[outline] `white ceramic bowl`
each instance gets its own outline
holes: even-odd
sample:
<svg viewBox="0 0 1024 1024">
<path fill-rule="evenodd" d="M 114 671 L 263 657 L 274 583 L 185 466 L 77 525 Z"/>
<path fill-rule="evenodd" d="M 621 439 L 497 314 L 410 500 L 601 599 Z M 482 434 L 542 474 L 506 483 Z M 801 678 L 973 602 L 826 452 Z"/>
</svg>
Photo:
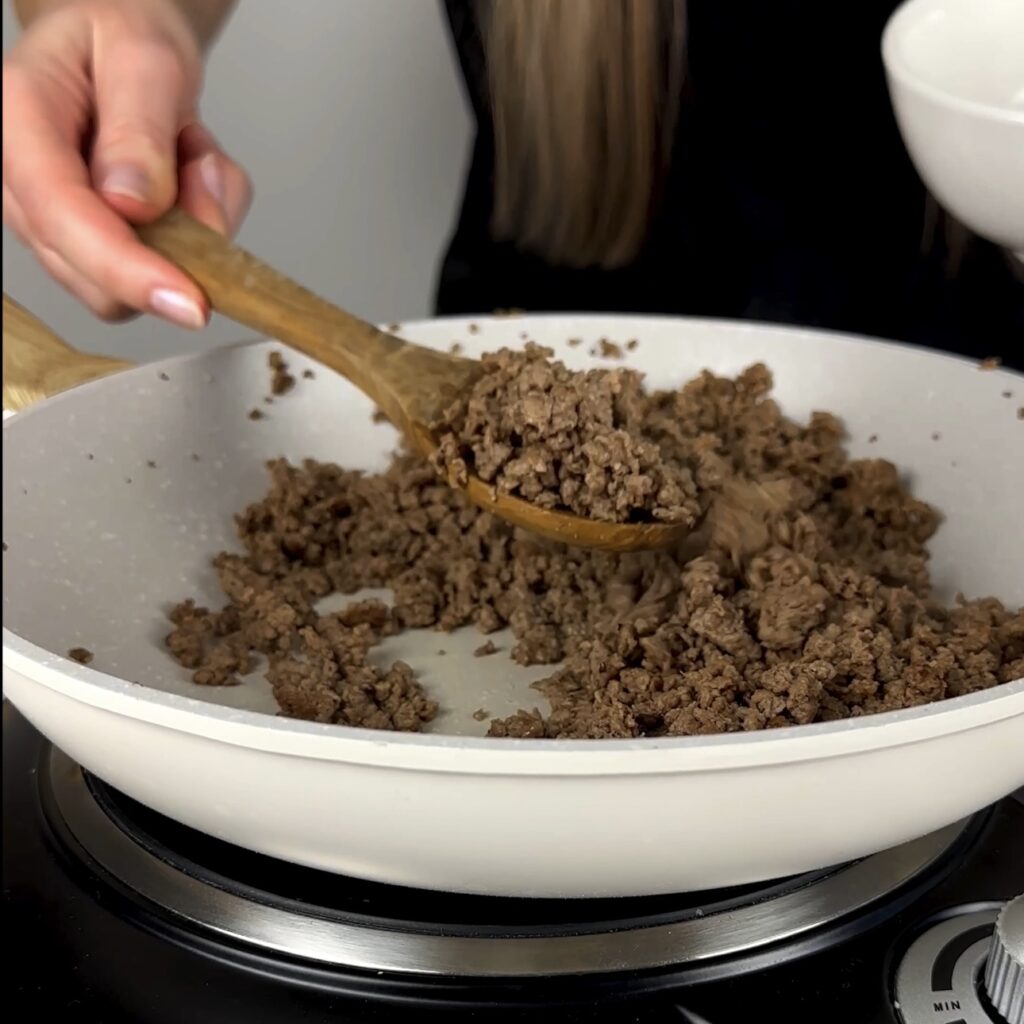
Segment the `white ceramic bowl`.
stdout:
<svg viewBox="0 0 1024 1024">
<path fill-rule="evenodd" d="M 883 35 L 882 47 L 890 93 L 902 136 L 918 172 L 938 202 L 974 232 L 1017 253 L 1024 253 L 1024 0 L 908 0 L 892 15 Z"/>
</svg>

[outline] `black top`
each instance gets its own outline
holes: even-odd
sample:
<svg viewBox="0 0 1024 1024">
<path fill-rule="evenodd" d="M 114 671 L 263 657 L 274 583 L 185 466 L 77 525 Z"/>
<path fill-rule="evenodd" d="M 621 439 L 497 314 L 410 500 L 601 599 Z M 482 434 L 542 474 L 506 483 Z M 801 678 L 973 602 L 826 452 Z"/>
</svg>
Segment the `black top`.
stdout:
<svg viewBox="0 0 1024 1024">
<path fill-rule="evenodd" d="M 478 126 L 460 217 L 440 274 L 436 308 L 441 315 L 497 310 L 648 312 L 753 319 L 821 327 L 903 340 L 1022 366 L 1024 354 L 1024 271 L 993 245 L 973 238 L 957 275 L 950 280 L 943 243 L 923 247 L 926 193 L 902 145 L 888 97 L 880 52 L 880 37 L 895 0 L 861 0 L 841 6 L 814 0 L 689 0 L 687 78 L 665 198 L 643 250 L 632 266 L 615 270 L 558 268 L 491 238 L 493 138 L 483 50 L 474 0 L 445 0 L 450 26 Z"/>
</svg>

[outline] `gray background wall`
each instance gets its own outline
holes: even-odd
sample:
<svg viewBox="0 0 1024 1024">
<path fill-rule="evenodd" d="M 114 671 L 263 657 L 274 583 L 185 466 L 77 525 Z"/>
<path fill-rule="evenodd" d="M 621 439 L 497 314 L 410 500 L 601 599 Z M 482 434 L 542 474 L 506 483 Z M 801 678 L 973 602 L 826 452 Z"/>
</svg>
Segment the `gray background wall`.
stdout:
<svg viewBox="0 0 1024 1024">
<path fill-rule="evenodd" d="M 202 108 L 204 119 L 254 178 L 256 199 L 239 241 L 316 291 L 373 321 L 400 320 L 429 315 L 438 258 L 454 222 L 470 138 L 470 120 L 438 0 L 242 0 L 210 57 Z M 49 279 L 4 229 L 3 288 L 82 348 L 140 360 L 202 348 L 247 336 L 243 330 L 220 320 L 200 334 L 191 334 L 146 318 L 118 327 L 96 322 Z M 3 0 L 4 47 L 15 40 L 18 28 L 9 1 Z"/>
</svg>

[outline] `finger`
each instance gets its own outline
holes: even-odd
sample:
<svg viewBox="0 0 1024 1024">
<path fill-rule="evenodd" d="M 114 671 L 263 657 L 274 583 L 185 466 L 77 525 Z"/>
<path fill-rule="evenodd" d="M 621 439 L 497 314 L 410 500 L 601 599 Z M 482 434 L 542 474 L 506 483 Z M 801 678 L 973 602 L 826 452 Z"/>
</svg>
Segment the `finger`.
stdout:
<svg viewBox="0 0 1024 1024">
<path fill-rule="evenodd" d="M 96 95 L 97 123 L 90 161 L 93 183 L 113 207 L 131 221 L 151 220 L 171 207 L 177 195 L 176 141 L 184 117 L 194 104 L 196 87 L 178 49 L 161 40 L 145 41 L 118 35 L 108 42 L 101 34 L 97 39 L 93 73 Z"/>
<path fill-rule="evenodd" d="M 37 259 L 50 276 L 91 310 L 99 318 L 111 322 L 123 320 L 131 316 L 134 312 L 121 304 L 99 289 L 83 275 L 75 269 L 55 251 L 41 245 L 34 250 Z"/>
<path fill-rule="evenodd" d="M 214 137 L 197 121 L 186 126 L 179 137 L 178 151 L 179 169 L 179 204 L 195 217 L 215 230 L 232 237 L 237 231 L 251 204 L 252 190 L 250 179 L 243 169 L 224 153 Z"/>
<path fill-rule="evenodd" d="M 4 183 L 3 188 L 3 221 L 14 233 L 21 243 L 25 245 L 29 245 L 27 227 L 23 211 L 8 187 Z"/>
<path fill-rule="evenodd" d="M 32 244 L 52 250 L 103 293 L 133 309 L 148 310 L 184 327 L 203 327 L 209 316 L 205 295 L 187 275 L 139 242 L 130 227 L 93 191 L 86 168 L 75 146 L 45 117 L 30 92 L 24 92 L 16 102 L 5 103 L 4 140 L 4 179 L 20 206 Z M 7 145 L 9 139 L 17 140 L 17 146 Z"/>
</svg>

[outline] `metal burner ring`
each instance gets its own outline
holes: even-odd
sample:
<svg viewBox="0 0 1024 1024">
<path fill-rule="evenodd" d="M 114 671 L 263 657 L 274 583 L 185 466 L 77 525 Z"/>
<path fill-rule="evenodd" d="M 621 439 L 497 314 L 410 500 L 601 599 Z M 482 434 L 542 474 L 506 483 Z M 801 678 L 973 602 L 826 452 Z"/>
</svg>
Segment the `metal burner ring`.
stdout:
<svg viewBox="0 0 1024 1024">
<path fill-rule="evenodd" d="M 938 864 L 972 831 L 968 822 L 960 822 L 903 845 L 836 869 L 801 887 L 762 901 L 716 911 L 712 905 L 704 914 L 684 920 L 582 934 L 501 937 L 412 933 L 332 920 L 273 905 L 273 895 L 257 902 L 193 877 L 136 843 L 104 812 L 75 762 L 54 748 L 49 759 L 50 788 L 64 824 L 89 857 L 113 879 L 173 917 L 210 934 L 266 952 L 326 965 L 417 976 L 454 976 L 466 978 L 547 978 L 686 967 L 705 977 L 729 958 L 744 957 L 744 970 L 759 967 L 757 957 L 781 942 L 813 943 L 817 931 L 889 897 L 888 906 L 903 906 L 910 898 L 908 883 Z M 772 950 L 774 962 L 783 957 Z"/>
</svg>

